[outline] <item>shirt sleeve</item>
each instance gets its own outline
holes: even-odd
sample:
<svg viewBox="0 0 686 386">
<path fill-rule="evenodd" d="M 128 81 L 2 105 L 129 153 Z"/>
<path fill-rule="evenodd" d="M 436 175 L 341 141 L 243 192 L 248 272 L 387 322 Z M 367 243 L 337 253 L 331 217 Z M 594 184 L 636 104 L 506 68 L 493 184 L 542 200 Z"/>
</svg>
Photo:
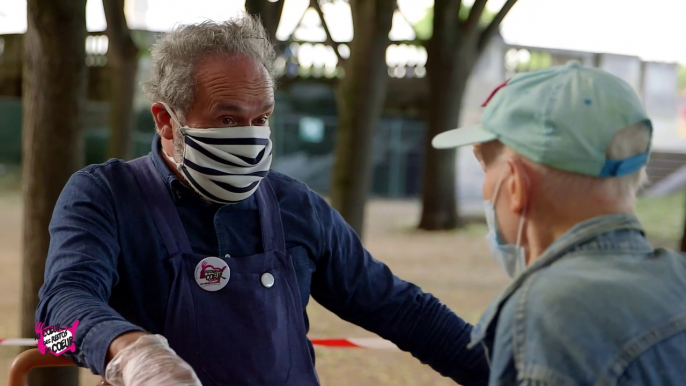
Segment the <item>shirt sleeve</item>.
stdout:
<svg viewBox="0 0 686 386">
<path fill-rule="evenodd" d="M 140 327 L 131 324 L 108 305 L 111 289 L 118 282 L 117 265 L 119 247 L 111 194 L 97 178 L 82 170 L 71 177 L 57 201 L 49 228 L 50 242 L 45 269 L 44 283 L 39 292 L 39 303 L 36 313 L 36 320 L 47 326 L 51 325 L 70 326 L 77 320 L 79 321 L 74 340 L 76 352 L 68 356 L 81 366 L 87 366 L 95 373 L 104 375 L 106 355 L 111 341 L 121 334 L 131 331 L 143 331 Z"/>
<path fill-rule="evenodd" d="M 423 363 L 429 365 L 438 372 L 465 386 L 486 385 L 488 380 L 488 365 L 481 347 L 467 349 L 472 327 L 430 294 L 425 293 L 418 287 L 395 276 L 385 264 L 374 259 L 364 247 L 355 232 L 332 207 L 314 192 L 310 192 L 310 197 L 318 216 L 322 241 L 312 285 L 312 296 L 319 303 L 343 319 L 377 334 L 383 338 L 392 341 L 402 350 L 409 352 Z"/>
</svg>

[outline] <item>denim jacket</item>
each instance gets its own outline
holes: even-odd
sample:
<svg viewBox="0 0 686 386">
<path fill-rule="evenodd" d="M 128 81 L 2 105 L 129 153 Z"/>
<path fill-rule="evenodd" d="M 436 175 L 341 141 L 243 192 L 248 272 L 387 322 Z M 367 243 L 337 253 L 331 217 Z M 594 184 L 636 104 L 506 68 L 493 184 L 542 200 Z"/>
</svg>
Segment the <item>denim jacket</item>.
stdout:
<svg viewBox="0 0 686 386">
<path fill-rule="evenodd" d="M 483 347 L 491 369 L 489 385 L 563 386 L 604 385 L 686 385 L 686 255 L 663 249 L 654 249 L 648 242 L 637 218 L 629 214 L 616 214 L 595 218 L 577 225 L 556 241 L 507 288 L 487 309 L 480 322 L 473 330 L 470 347 Z"/>
</svg>

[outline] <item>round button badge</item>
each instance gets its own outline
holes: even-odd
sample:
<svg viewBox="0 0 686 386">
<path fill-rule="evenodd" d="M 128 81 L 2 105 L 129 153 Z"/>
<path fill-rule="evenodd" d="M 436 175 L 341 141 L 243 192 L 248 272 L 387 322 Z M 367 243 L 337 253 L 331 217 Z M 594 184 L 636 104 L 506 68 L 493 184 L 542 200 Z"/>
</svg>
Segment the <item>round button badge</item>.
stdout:
<svg viewBox="0 0 686 386">
<path fill-rule="evenodd" d="M 198 285 L 203 289 L 207 291 L 217 291 L 225 287 L 229 280 L 230 274 L 230 269 L 227 263 L 222 259 L 215 257 L 207 257 L 198 263 L 195 269 L 195 279 Z"/>
</svg>

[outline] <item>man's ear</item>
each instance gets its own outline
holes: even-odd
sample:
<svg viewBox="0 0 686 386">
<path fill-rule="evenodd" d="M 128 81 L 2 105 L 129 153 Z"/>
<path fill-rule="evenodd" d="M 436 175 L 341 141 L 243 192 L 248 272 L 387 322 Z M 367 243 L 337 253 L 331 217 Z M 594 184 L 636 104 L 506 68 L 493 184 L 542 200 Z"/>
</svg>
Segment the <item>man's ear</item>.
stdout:
<svg viewBox="0 0 686 386">
<path fill-rule="evenodd" d="M 523 212 L 529 200 L 530 182 L 525 168 L 522 164 L 520 160 L 514 159 L 507 160 L 511 174 L 507 182 L 506 187 L 509 191 L 511 199 L 510 201 L 511 209 L 514 213 L 519 213 Z"/>
<path fill-rule="evenodd" d="M 165 108 L 163 104 L 157 102 L 152 105 L 151 110 L 154 119 L 159 133 L 161 137 L 168 140 L 172 140 L 174 131 L 173 126 L 173 122 L 169 113 Z"/>
<path fill-rule="evenodd" d="M 475 157 L 479 163 L 483 171 L 485 172 L 486 168 L 486 166 L 483 157 L 481 144 L 475 144 L 477 145 L 473 145 L 473 153 Z"/>
</svg>

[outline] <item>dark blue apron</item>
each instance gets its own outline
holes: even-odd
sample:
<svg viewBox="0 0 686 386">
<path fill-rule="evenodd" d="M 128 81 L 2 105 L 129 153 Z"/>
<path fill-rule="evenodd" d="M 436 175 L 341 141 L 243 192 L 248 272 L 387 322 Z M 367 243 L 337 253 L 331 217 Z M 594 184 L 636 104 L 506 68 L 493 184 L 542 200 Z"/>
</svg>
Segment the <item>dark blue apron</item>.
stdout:
<svg viewBox="0 0 686 386">
<path fill-rule="evenodd" d="M 291 258 L 286 252 L 278 202 L 268 179 L 263 179 L 255 194 L 259 212 L 264 253 L 238 258 L 218 257 L 229 265 L 228 281 L 224 288 L 213 292 L 202 289 L 197 283 L 195 277 L 195 268 L 206 256 L 193 253 L 170 193 L 149 157 L 142 157 L 129 163 L 142 191 L 150 213 L 168 250 L 174 274 L 164 328 L 164 334 L 173 350 L 193 367 L 204 386 L 218 385 L 310 386 L 319 384 L 309 351 L 297 281 Z"/>
</svg>

